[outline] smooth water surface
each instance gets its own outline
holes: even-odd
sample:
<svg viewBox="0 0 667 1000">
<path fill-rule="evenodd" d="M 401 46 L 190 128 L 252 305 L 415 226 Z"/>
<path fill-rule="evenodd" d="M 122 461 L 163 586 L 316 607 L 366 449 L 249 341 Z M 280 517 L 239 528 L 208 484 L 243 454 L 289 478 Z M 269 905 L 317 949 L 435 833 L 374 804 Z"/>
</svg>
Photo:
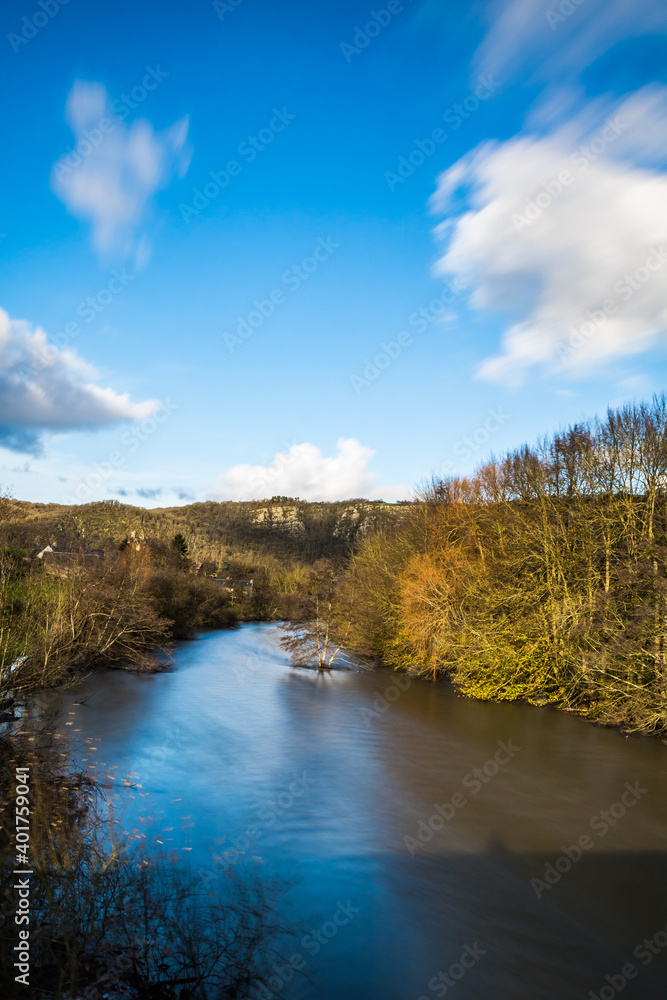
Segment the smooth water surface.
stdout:
<svg viewBox="0 0 667 1000">
<path fill-rule="evenodd" d="M 323 676 L 288 666 L 275 624 L 211 633 L 178 647 L 174 672 L 155 675 L 114 672 L 98 673 L 62 697 L 59 731 L 75 734 L 82 762 L 114 787 L 121 822 L 152 849 L 175 850 L 207 873 L 214 891 L 218 873 L 231 865 L 246 866 L 287 884 L 279 915 L 295 934 L 284 951 L 301 956 L 306 976 L 294 976 L 281 990 L 287 998 L 410 1000 L 448 996 L 461 1000 L 557 1000 L 594 997 L 651 1000 L 667 996 L 667 800 L 664 783 L 667 749 L 658 739 L 624 737 L 562 713 L 520 705 L 481 703 L 459 698 L 444 684 L 402 680 L 402 691 L 391 672 L 338 672 Z M 629 962 L 638 974 L 625 981 Z"/>
</svg>

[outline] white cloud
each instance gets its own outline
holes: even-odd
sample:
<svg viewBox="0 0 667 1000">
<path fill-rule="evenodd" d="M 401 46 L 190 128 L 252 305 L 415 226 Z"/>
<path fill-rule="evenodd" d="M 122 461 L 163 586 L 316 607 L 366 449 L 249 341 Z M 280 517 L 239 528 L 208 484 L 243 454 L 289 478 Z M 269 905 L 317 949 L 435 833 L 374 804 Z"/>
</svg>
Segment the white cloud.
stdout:
<svg viewBox="0 0 667 1000">
<path fill-rule="evenodd" d="M 174 174 L 182 175 L 185 171 L 189 154 L 187 144 L 188 118 L 177 122 L 163 132 L 155 132 L 149 120 L 140 119 L 128 126 L 113 110 L 106 89 L 99 83 L 77 81 L 69 94 L 66 107 L 66 118 L 74 134 L 74 149 L 59 158 L 52 171 L 52 188 L 72 214 L 92 223 L 94 247 L 102 253 L 128 255 L 134 251 L 145 261 L 147 251 L 146 238 L 141 229 L 148 219 L 152 198 L 158 190 L 165 187 Z"/>
<path fill-rule="evenodd" d="M 223 485 L 218 495 L 227 499 L 264 499 L 278 494 L 308 500 L 340 500 L 357 497 L 369 497 L 374 491 L 374 475 L 367 465 L 375 453 L 352 438 L 340 438 L 337 443 L 337 453 L 333 456 L 324 456 L 319 448 L 309 443 L 294 444 L 283 452 L 278 452 L 270 465 L 237 465 L 229 469 L 223 477 Z"/>
<path fill-rule="evenodd" d="M 595 60 L 624 39 L 667 32 L 667 6 L 655 0 L 497 0 L 488 4 L 486 13 L 492 23 L 477 54 L 477 61 L 483 72 L 495 72 L 505 80 L 519 72 L 531 71 L 541 80 L 575 79 Z"/>
<path fill-rule="evenodd" d="M 119 422 L 144 419 L 156 409 L 157 403 L 151 400 L 139 403 L 131 402 L 127 393 L 120 394 L 97 385 L 97 372 L 71 349 L 61 349 L 50 343 L 44 330 L 24 320 L 14 320 L 0 308 L 0 445 L 19 451 L 34 452 L 39 450 L 44 432 L 96 428 Z"/>
<path fill-rule="evenodd" d="M 597 104 L 588 107 L 573 121 L 549 135 L 523 135 L 503 143 L 487 143 L 442 174 L 433 207 L 449 215 L 438 231 L 447 248 L 436 269 L 443 275 L 454 275 L 471 288 L 470 303 L 477 308 L 507 310 L 511 324 L 504 336 L 501 355 L 487 359 L 478 372 L 483 378 L 519 382 L 531 366 L 583 375 L 601 363 L 648 349 L 667 331 L 667 255 L 659 267 L 651 257 L 650 271 L 645 265 L 654 248 L 667 251 L 667 174 L 654 168 L 665 157 L 665 143 L 656 141 L 667 130 L 667 89 L 654 87 L 636 93 L 615 109 Z M 572 182 L 558 186 L 560 172 L 568 171 Z M 605 301 L 616 307 L 608 314 L 603 311 Z"/>
</svg>

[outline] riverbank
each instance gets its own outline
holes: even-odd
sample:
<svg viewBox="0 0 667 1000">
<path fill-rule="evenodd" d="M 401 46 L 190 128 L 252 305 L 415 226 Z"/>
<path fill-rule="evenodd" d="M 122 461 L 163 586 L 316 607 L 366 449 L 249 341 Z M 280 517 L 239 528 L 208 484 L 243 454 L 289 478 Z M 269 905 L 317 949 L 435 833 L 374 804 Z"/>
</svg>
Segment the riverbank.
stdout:
<svg viewBox="0 0 667 1000">
<path fill-rule="evenodd" d="M 0 643 L 0 693 L 10 685 L 19 689 L 57 684 L 97 665 L 154 666 L 153 651 L 204 627 L 225 627 L 240 619 L 262 621 L 284 618 L 294 622 L 292 648 L 311 663 L 307 641 L 320 652 L 340 646 L 370 664 L 380 663 L 418 677 L 448 677 L 461 696 L 497 702 L 518 700 L 556 708 L 626 732 L 665 735 L 667 726 L 667 396 L 632 404 L 491 461 L 467 478 L 435 479 L 421 489 L 416 500 L 393 508 L 360 500 L 342 504 L 307 504 L 286 496 L 249 504 L 192 504 L 190 531 L 178 531 L 169 544 L 133 529 L 119 542 L 121 532 L 141 522 L 142 512 L 111 501 L 67 511 L 67 530 L 109 546 L 83 551 L 78 565 L 70 550 L 66 562 L 42 566 L 10 547 L 4 549 Z M 26 537 L 39 517 L 13 522 L 11 502 L 0 501 L 3 537 Z M 159 510 L 144 520 L 164 532 Z M 171 510 L 166 526 L 184 525 Z M 210 577 L 221 574 L 228 586 L 221 587 Z"/>
<path fill-rule="evenodd" d="M 448 675 L 461 695 L 486 700 L 546 703 L 627 732 L 664 734 L 667 730 L 667 505 L 667 398 L 663 395 L 646 404 L 630 404 L 599 419 L 577 425 L 532 446 L 524 445 L 502 459 L 489 462 L 468 478 L 433 479 L 401 523 L 379 529 L 362 540 L 338 591 L 338 615 L 348 622 L 346 644 L 356 653 L 423 676 Z"/>
<path fill-rule="evenodd" d="M 108 670 L 90 675 L 78 688 L 58 692 L 58 733 L 77 732 L 76 763 L 91 773 L 113 774 L 115 805 L 124 827 L 152 851 L 173 851 L 200 873 L 211 893 L 229 876 L 251 874 L 286 885 L 275 919 L 294 934 L 281 943 L 282 992 L 287 1000 L 366 1000 L 370 995 L 396 1000 L 432 994 L 427 983 L 477 944 L 487 952 L 466 974 L 468 992 L 524 1000 L 576 1000 L 602 988 L 607 973 L 634 959 L 632 949 L 664 927 L 667 804 L 661 792 L 665 748 L 656 740 L 623 737 L 563 713 L 506 702 L 497 704 L 456 697 L 449 685 L 399 675 L 387 669 L 324 673 L 291 669 L 276 624 L 242 624 L 233 630 L 208 631 L 175 647 L 175 670 L 157 676 Z M 530 880 L 546 881 L 544 872 L 587 832 L 594 846 L 539 898 Z M 665 961 L 655 956 L 650 968 L 638 965 L 637 989 L 645 1000 L 662 998 Z M 622 809 L 626 783 L 639 782 L 639 800 Z"/>
<path fill-rule="evenodd" d="M 193 571 L 190 561 L 172 548 L 146 541 L 90 556 L 85 552 L 67 553 L 67 559 L 50 562 L 27 557 L 19 550 L 5 549 L 2 555 L 4 576 L 0 584 L 0 701 L 10 691 L 15 694 L 70 683 L 83 674 L 102 666 L 141 670 L 161 669 L 160 654 L 166 653 L 174 640 L 195 634 L 198 629 L 233 627 L 238 619 L 228 593 L 211 579 Z"/>
</svg>

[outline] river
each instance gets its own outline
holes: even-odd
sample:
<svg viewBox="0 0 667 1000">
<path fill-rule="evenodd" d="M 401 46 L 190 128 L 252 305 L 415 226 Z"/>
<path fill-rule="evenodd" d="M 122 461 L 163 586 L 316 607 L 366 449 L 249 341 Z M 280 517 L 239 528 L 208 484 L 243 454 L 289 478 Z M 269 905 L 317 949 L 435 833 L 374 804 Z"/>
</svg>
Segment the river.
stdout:
<svg viewBox="0 0 667 1000">
<path fill-rule="evenodd" d="M 282 975 L 284 997 L 365 1000 L 414 1000 L 450 996 L 458 1000 L 547 1000 L 577 998 L 656 1000 L 667 995 L 667 798 L 664 785 L 666 748 L 658 739 L 626 737 L 563 713 L 516 704 L 488 704 L 460 698 L 445 683 L 400 679 L 388 671 L 315 673 L 291 668 L 281 650 L 277 626 L 248 624 L 234 630 L 208 633 L 177 646 L 174 671 L 153 675 L 101 671 L 60 696 L 59 732 L 74 734 L 79 761 L 93 773 L 112 775 L 121 821 L 152 849 L 177 851 L 213 878 L 226 866 L 246 866 L 286 885 L 279 914 L 295 935 L 286 949 L 306 975 Z"/>
</svg>

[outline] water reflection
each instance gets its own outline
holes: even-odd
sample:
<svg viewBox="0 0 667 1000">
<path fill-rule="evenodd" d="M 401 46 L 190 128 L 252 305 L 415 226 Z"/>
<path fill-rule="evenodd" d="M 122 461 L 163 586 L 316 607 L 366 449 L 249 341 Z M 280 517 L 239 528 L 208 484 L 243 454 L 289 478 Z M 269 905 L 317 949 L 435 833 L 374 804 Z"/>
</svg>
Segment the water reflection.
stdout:
<svg viewBox="0 0 667 1000">
<path fill-rule="evenodd" d="M 231 632 L 213 633 L 178 648 L 176 672 L 155 677 L 109 672 L 95 676 L 62 698 L 61 730 L 77 731 L 82 761 L 112 776 L 125 821 L 149 844 L 177 850 L 208 871 L 217 864 L 251 864 L 290 884 L 282 914 L 297 934 L 287 948 L 302 956 L 307 977 L 293 975 L 282 991 L 286 997 L 415 999 L 445 995 L 443 988 L 462 1000 L 493 997 L 529 1000 L 596 996 L 624 964 L 635 963 L 639 977 L 627 985 L 627 997 L 663 998 L 667 950 L 644 965 L 632 953 L 645 937 L 651 939 L 667 924 L 665 750 L 659 741 L 625 738 L 564 714 L 518 705 L 488 705 L 460 699 L 446 686 L 416 681 L 400 690 L 389 672 L 319 675 L 288 667 L 274 626 L 252 625 Z M 538 896 L 534 883 L 586 833 L 595 843 Z M 603 835 L 590 822 L 619 801 L 627 784 L 647 789 Z M 447 986 L 450 966 L 457 976 L 463 954 L 468 956 L 464 975 Z M 499 742 L 519 749 L 498 761 Z M 352 908 L 344 924 L 340 905 Z"/>
</svg>

